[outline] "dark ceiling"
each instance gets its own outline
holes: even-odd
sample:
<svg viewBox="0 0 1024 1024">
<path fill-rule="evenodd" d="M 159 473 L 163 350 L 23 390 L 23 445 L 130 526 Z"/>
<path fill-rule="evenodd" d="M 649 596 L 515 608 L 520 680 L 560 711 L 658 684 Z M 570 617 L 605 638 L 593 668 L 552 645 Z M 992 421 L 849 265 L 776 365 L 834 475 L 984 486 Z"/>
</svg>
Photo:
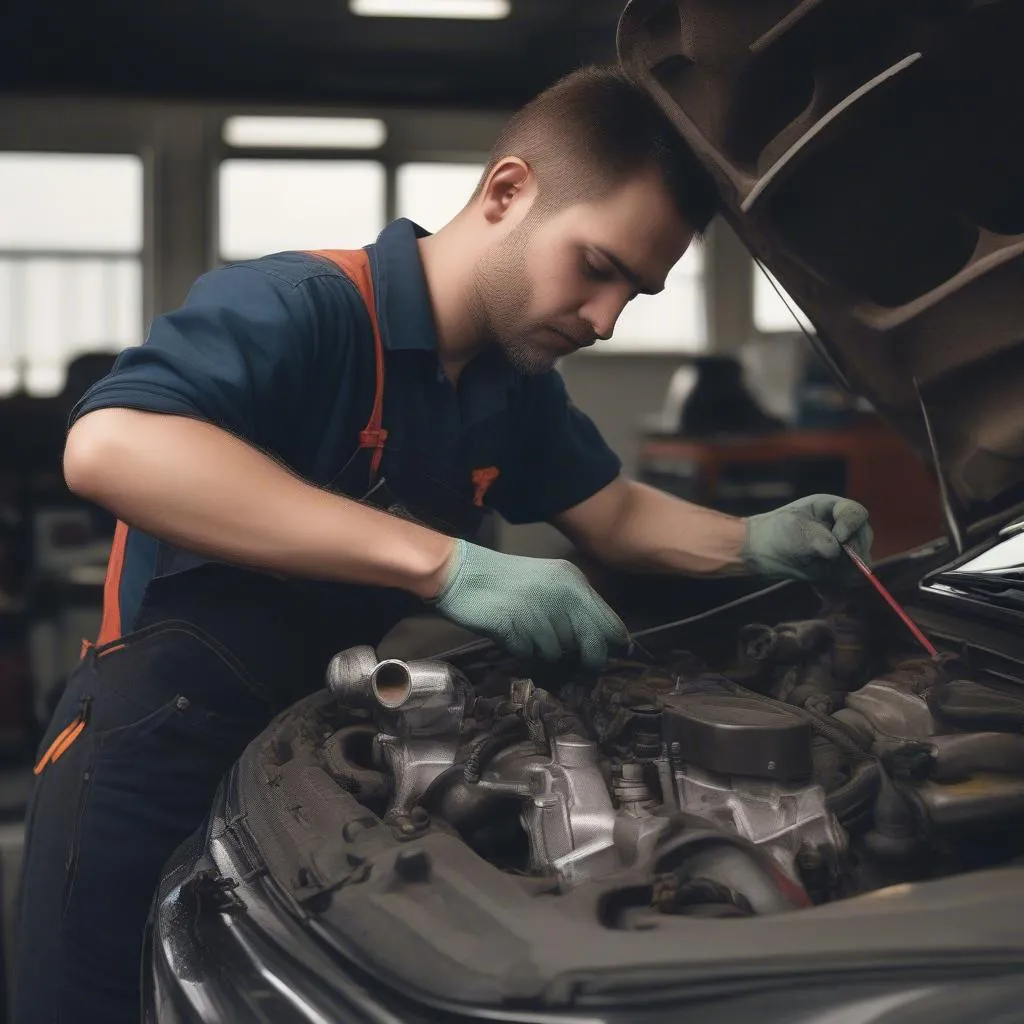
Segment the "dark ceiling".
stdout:
<svg viewBox="0 0 1024 1024">
<path fill-rule="evenodd" d="M 563 73 L 585 62 L 614 58 L 615 24 L 626 0 L 512 0 L 513 15 L 499 22 L 357 17 L 349 14 L 347 0 L 24 0 L 7 0 L 0 15 L 0 91 L 318 103 L 388 103 L 507 108 L 523 102 Z"/>
</svg>

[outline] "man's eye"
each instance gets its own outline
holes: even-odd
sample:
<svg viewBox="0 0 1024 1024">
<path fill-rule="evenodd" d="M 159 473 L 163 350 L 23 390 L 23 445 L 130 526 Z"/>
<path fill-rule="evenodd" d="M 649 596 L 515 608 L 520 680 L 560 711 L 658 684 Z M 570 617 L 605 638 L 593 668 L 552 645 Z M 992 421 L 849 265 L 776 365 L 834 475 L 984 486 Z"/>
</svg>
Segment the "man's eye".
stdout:
<svg viewBox="0 0 1024 1024">
<path fill-rule="evenodd" d="M 588 258 L 584 257 L 582 263 L 584 275 L 592 280 L 603 281 L 610 280 L 613 276 L 613 271 L 607 267 L 597 265 Z"/>
</svg>

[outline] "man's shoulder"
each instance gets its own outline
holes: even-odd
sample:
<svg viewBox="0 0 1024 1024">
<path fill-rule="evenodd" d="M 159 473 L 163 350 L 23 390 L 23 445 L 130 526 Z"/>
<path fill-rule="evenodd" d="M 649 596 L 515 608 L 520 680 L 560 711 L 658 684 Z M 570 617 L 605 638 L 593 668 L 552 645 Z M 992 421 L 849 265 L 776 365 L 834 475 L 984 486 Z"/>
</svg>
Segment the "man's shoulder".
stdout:
<svg viewBox="0 0 1024 1024">
<path fill-rule="evenodd" d="M 356 284 L 334 263 L 312 252 L 284 251 L 251 259 L 228 263 L 207 273 L 196 282 L 187 304 L 238 311 L 261 322 L 274 323 L 293 322 L 313 330 L 336 332 L 347 324 L 363 331 L 369 322 L 365 303 Z"/>
<path fill-rule="evenodd" d="M 228 273 L 232 271 L 248 271 L 265 275 L 285 286 L 296 287 L 314 280 L 325 279 L 335 279 L 348 283 L 348 278 L 335 263 L 312 251 L 289 250 L 226 264 L 220 271 Z"/>
</svg>

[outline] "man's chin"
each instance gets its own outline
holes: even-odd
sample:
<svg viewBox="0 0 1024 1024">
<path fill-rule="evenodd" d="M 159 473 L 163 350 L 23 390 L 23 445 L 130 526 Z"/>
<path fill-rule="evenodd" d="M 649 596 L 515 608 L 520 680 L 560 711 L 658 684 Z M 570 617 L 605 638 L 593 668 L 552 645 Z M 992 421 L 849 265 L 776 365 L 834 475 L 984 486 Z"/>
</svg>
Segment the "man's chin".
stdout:
<svg viewBox="0 0 1024 1024">
<path fill-rule="evenodd" d="M 510 363 L 520 372 L 527 375 L 539 375 L 549 372 L 554 369 L 559 359 L 567 355 L 569 351 L 561 351 L 544 346 L 536 345 L 528 345 L 520 343 L 514 346 L 506 346 L 505 351 Z"/>
</svg>

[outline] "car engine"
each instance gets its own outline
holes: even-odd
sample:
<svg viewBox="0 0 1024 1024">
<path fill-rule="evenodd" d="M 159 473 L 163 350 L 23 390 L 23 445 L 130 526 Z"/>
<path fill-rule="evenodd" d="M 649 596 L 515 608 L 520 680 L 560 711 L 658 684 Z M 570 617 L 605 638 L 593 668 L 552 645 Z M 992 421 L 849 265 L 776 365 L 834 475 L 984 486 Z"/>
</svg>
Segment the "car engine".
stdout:
<svg viewBox="0 0 1024 1024">
<path fill-rule="evenodd" d="M 641 903 L 655 911 L 729 916 L 768 913 L 834 900 L 891 883 L 964 868 L 985 829 L 1016 853 L 1024 849 L 1016 824 L 1024 810 L 1024 702 L 1013 685 L 971 681 L 956 654 L 933 659 L 873 650 L 867 624 L 840 608 L 811 620 L 742 626 L 730 664 L 715 667 L 684 651 L 615 660 L 597 677 L 570 666 L 538 667 L 530 676 L 497 656 L 461 666 L 449 661 L 380 659 L 369 646 L 342 651 L 329 664 L 328 689 L 357 718 L 328 737 L 322 752 L 331 774 L 361 801 L 399 828 L 421 829 L 425 820 L 456 832 L 477 854 L 505 870 L 544 881 L 557 892 L 616 876 L 645 879 L 651 890 Z"/>
</svg>

